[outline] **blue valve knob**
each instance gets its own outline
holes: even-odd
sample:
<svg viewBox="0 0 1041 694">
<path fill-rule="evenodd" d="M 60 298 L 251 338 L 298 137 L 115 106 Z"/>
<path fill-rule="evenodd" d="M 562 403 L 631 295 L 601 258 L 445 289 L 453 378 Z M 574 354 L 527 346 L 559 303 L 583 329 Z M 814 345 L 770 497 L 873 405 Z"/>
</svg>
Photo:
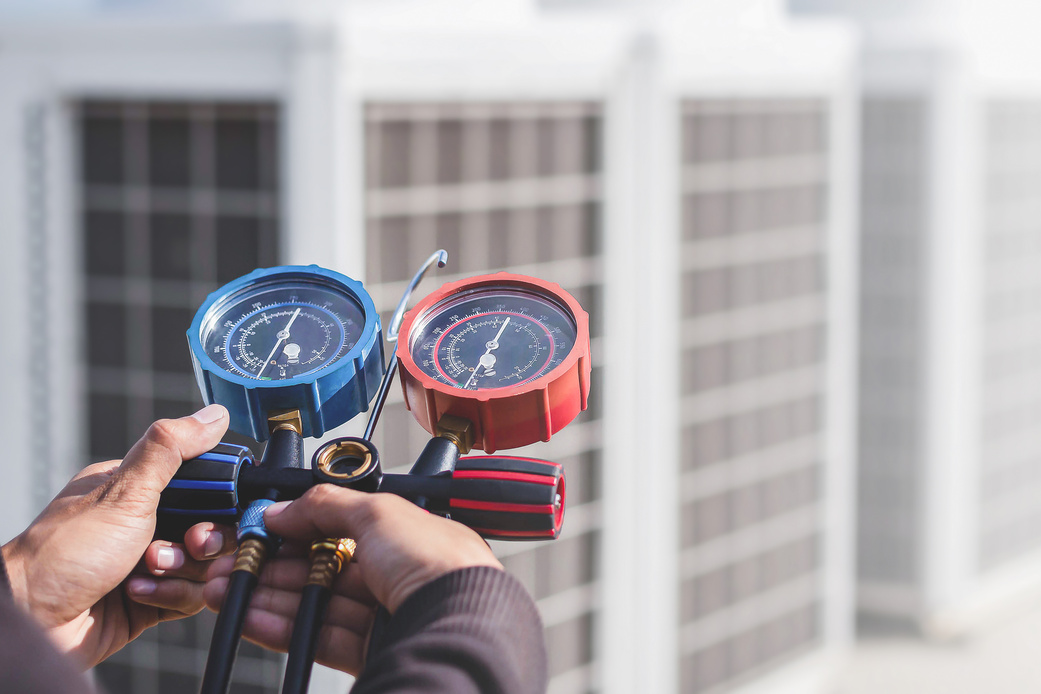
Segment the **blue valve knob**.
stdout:
<svg viewBox="0 0 1041 694">
<path fill-rule="evenodd" d="M 237 489 L 237 479 L 243 465 L 254 465 L 254 456 L 248 448 L 232 444 L 222 443 L 210 451 L 183 463 L 176 474 L 161 495 L 158 510 L 157 535 L 165 539 L 179 539 L 188 528 L 197 523 L 208 521 L 230 525 L 235 524 L 243 511 Z"/>
</svg>

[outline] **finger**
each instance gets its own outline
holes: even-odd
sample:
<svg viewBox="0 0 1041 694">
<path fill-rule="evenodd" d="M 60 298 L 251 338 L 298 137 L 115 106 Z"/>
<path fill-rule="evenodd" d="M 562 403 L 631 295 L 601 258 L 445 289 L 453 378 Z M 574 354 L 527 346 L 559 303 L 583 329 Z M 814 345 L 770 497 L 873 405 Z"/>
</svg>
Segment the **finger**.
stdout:
<svg viewBox="0 0 1041 694">
<path fill-rule="evenodd" d="M 284 561 L 300 560 L 309 561 L 310 553 L 310 543 L 286 542 L 280 549 L 275 558 L 268 562 L 265 566 L 272 566 Z M 229 575 L 234 564 L 234 558 L 225 555 L 213 561 L 207 577 L 212 578 L 221 575 Z"/>
<path fill-rule="evenodd" d="M 319 633 L 315 661 L 322 665 L 345 671 L 356 676 L 361 670 L 364 664 L 364 657 L 368 634 L 371 629 L 371 623 L 364 634 L 359 634 L 353 631 L 332 626 L 322 628 Z"/>
<path fill-rule="evenodd" d="M 236 533 L 234 528 L 210 522 L 204 522 L 191 527 L 185 534 L 184 543 L 186 549 L 191 557 L 198 560 L 210 560 L 234 552 L 236 548 Z"/>
<path fill-rule="evenodd" d="M 363 663 L 363 652 L 365 637 L 349 630 L 334 626 L 324 626 L 319 633 L 316 651 L 316 661 L 321 664 L 353 674 L 359 672 Z M 247 613 L 243 628 L 243 636 L 251 641 L 271 650 L 287 652 L 293 628 L 293 620 L 283 615 L 256 610 L 251 608 Z"/>
<path fill-rule="evenodd" d="M 222 606 L 225 595 L 227 591 L 229 580 L 228 576 L 221 576 L 217 577 L 211 577 L 204 585 L 203 596 L 206 607 L 214 612 L 219 612 Z"/>
<path fill-rule="evenodd" d="M 354 529 L 363 527 L 368 511 L 368 494 L 324 484 L 311 488 L 300 498 L 287 504 L 281 503 L 269 507 L 265 513 L 265 522 L 269 529 L 284 537 L 299 540 L 329 537 L 355 537 Z"/>
<path fill-rule="evenodd" d="M 291 539 L 283 538 L 283 543 L 278 552 L 278 558 L 292 558 L 309 557 L 311 550 L 311 542 Z"/>
<path fill-rule="evenodd" d="M 184 579 L 168 578 L 158 579 L 146 576 L 131 576 L 126 583 L 126 593 L 134 602 L 176 612 L 183 616 L 188 616 L 199 612 L 205 605 L 203 592 L 204 584 Z"/>
<path fill-rule="evenodd" d="M 207 572 L 206 580 L 209 582 L 219 578 L 227 578 L 232 571 L 235 561 L 235 556 L 224 556 L 210 562 Z"/>
<path fill-rule="evenodd" d="M 351 630 L 360 635 L 366 634 L 374 617 L 375 608 L 338 595 L 332 595 L 323 615 L 323 623 Z M 297 590 L 280 590 L 261 586 L 256 589 L 251 599 L 250 608 L 295 619 L 302 599 L 302 593 Z"/>
<path fill-rule="evenodd" d="M 410 513 L 423 514 L 416 506 L 397 496 L 386 494 L 370 494 L 326 484 L 322 484 L 311 488 L 299 499 L 287 504 L 275 504 L 268 508 L 265 514 L 265 524 L 274 532 L 284 537 L 301 540 L 324 537 L 352 537 L 360 543 L 368 528 L 372 528 L 383 514 L 403 516 Z"/>
<path fill-rule="evenodd" d="M 227 429 L 229 418 L 227 410 L 222 406 L 214 404 L 204 408 L 192 415 L 178 419 L 166 419 L 155 422 L 125 457 L 114 478 L 115 487 L 151 491 L 157 494 L 166 486 L 183 461 L 196 457 L 216 446 Z"/>
<path fill-rule="evenodd" d="M 223 602 L 226 596 L 230 578 L 222 576 L 210 580 L 205 583 L 203 590 L 203 599 L 206 607 L 215 612 L 219 612 L 223 606 Z M 257 593 L 263 590 L 276 590 L 259 586 L 255 588 L 251 601 L 256 598 Z M 296 592 L 299 594 L 299 587 Z"/>
<path fill-rule="evenodd" d="M 337 576 L 333 584 L 333 594 L 342 595 L 358 602 L 375 606 L 380 605 L 377 599 L 372 593 L 364 579 L 363 572 L 360 565 L 356 562 L 351 562 L 345 566 Z"/>
<path fill-rule="evenodd" d="M 266 565 L 261 573 L 258 585 L 281 590 L 301 591 L 306 582 L 310 571 L 310 561 L 305 559 L 287 559 L 279 557 Z M 339 574 L 333 584 L 333 593 L 367 605 L 376 605 L 377 601 L 364 582 L 358 566 L 352 563 L 347 565 Z M 212 605 L 219 605 L 234 565 L 234 557 L 223 557 L 212 562 L 207 576 L 208 585 L 221 580 L 220 588 L 213 588 L 214 594 Z"/>
<path fill-rule="evenodd" d="M 310 565 L 308 560 L 304 558 L 283 558 L 279 557 L 265 564 L 261 572 L 259 580 L 259 584 L 282 588 L 297 588 L 303 586 L 306 581 Z M 207 574 L 207 581 L 211 582 L 219 578 L 227 578 L 233 570 L 235 562 L 235 557 L 227 556 L 213 561 Z"/>
<path fill-rule="evenodd" d="M 154 576 L 181 578 L 201 583 L 205 581 L 210 562 L 195 560 L 188 555 L 183 545 L 161 540 L 152 542 L 147 548 L 143 556 L 143 563 L 146 570 Z"/>
</svg>

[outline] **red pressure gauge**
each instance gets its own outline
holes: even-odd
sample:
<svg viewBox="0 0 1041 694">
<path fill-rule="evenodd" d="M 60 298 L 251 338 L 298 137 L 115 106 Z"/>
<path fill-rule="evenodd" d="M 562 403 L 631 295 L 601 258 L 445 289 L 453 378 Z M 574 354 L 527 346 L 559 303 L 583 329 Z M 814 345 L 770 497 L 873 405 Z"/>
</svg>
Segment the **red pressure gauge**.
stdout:
<svg viewBox="0 0 1041 694">
<path fill-rule="evenodd" d="M 497 273 L 449 283 L 427 297 L 405 316 L 397 349 L 406 406 L 427 431 L 433 434 L 442 415 L 464 417 L 474 425 L 474 446 L 489 453 L 548 440 L 587 407 L 591 371 L 588 315 L 575 300 L 557 284 L 517 274 Z"/>
</svg>

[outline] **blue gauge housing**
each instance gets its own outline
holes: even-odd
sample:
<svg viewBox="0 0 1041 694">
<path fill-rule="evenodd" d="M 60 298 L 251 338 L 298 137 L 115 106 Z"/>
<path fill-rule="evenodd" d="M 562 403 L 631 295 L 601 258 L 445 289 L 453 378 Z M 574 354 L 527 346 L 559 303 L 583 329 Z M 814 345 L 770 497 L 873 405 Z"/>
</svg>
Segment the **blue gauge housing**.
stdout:
<svg viewBox="0 0 1041 694">
<path fill-rule="evenodd" d="M 221 403 L 230 411 L 230 429 L 261 442 L 269 438 L 268 417 L 285 410 L 299 410 L 305 436 L 319 437 L 365 410 L 378 389 L 385 367 L 380 319 L 373 302 L 361 283 L 341 274 L 312 265 L 258 269 L 227 284 L 208 296 L 197 312 L 187 335 L 196 379 L 205 404 Z"/>
</svg>

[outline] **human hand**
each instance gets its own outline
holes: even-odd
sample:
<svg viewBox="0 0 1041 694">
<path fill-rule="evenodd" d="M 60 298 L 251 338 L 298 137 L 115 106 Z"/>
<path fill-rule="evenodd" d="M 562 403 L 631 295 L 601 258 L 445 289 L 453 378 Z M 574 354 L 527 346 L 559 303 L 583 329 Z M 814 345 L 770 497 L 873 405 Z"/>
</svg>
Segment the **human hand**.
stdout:
<svg viewBox="0 0 1041 694">
<path fill-rule="evenodd" d="M 184 545 L 161 541 L 152 542 L 160 494 L 184 460 L 193 458 L 217 445 L 227 428 L 229 418 L 225 408 L 213 404 L 190 417 L 156 422 L 123 459 L 95 464 L 81 470 L 23 533 L 2 548 L 14 596 L 45 629 L 61 651 L 72 653 L 84 667 L 93 666 L 160 621 L 192 615 L 202 608 L 203 579 L 211 559 L 235 548 L 233 530 L 208 523 L 196 525 L 186 533 Z"/>
<path fill-rule="evenodd" d="M 317 646 L 316 661 L 325 665 L 356 674 L 363 665 L 366 642 L 378 605 L 382 604 L 393 614 L 412 593 L 430 581 L 455 570 L 475 566 L 503 568 L 482 538 L 464 525 L 430 514 L 398 496 L 386 494 L 371 494 L 320 484 L 296 501 L 274 504 L 265 514 L 266 527 L 290 542 L 262 572 L 246 618 L 242 635 L 271 650 L 287 650 L 301 594 L 310 569 L 305 550 L 312 539 L 331 537 L 352 537 L 358 544 L 353 560 L 336 579 Z M 230 556 L 211 565 L 204 595 L 208 606 L 217 611 L 223 599 L 234 561 Z"/>
</svg>

